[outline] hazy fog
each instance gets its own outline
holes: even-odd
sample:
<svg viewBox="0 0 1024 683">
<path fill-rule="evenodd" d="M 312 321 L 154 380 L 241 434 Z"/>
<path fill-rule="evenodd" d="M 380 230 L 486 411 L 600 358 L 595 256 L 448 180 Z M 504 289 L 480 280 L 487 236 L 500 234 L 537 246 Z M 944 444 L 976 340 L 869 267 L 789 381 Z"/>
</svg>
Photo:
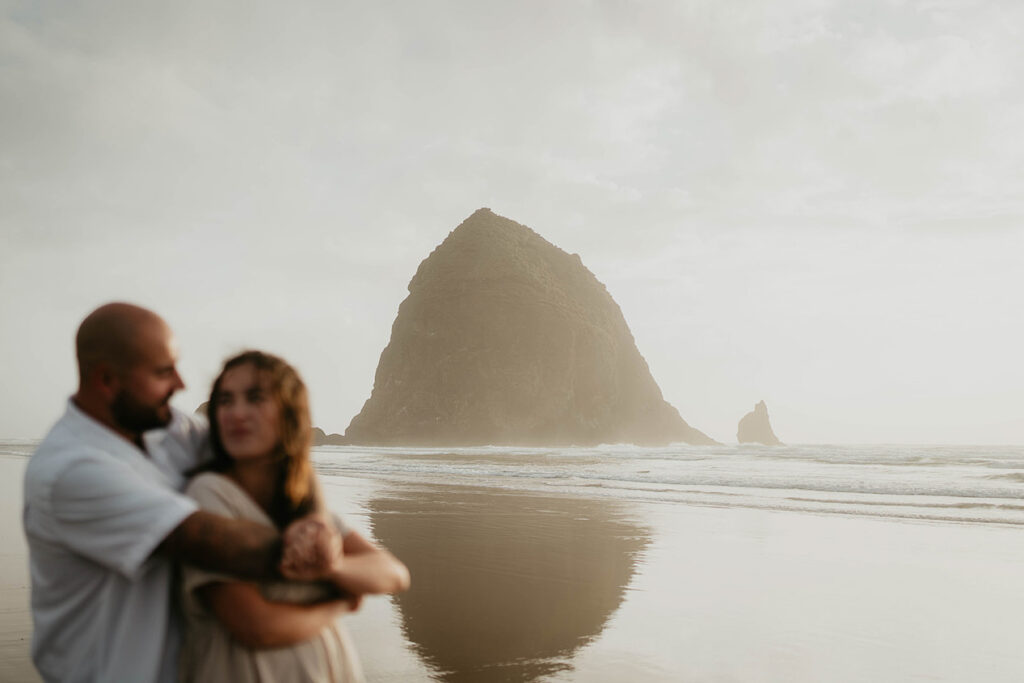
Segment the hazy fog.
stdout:
<svg viewBox="0 0 1024 683">
<path fill-rule="evenodd" d="M 74 388 L 72 335 L 83 315 L 114 298 L 142 303 L 162 313 L 178 331 L 187 389 L 176 404 L 189 410 L 201 402 L 223 356 L 252 345 L 280 353 L 298 365 L 312 389 L 315 423 L 341 433 L 369 395 L 377 361 L 415 267 L 458 223 L 482 205 L 531 227 L 559 247 L 577 253 L 616 298 L 663 393 L 689 423 L 720 441 L 734 442 L 737 421 L 763 398 L 783 442 L 1024 443 L 1024 189 L 1024 40 L 1024 4 L 919 1 L 655 2 L 240 3 L 0 2 L 0 437 L 40 437 Z"/>
</svg>

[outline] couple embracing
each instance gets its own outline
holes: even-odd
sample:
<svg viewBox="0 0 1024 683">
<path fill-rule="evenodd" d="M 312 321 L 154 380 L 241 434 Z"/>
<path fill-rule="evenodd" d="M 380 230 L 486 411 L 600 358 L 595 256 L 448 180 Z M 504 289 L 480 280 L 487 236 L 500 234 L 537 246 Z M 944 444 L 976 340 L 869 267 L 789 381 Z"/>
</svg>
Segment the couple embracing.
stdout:
<svg viewBox="0 0 1024 683">
<path fill-rule="evenodd" d="M 168 400 L 184 385 L 176 369 L 177 351 L 171 330 L 159 316 L 135 305 L 116 303 L 98 308 L 82 322 L 76 340 L 80 387 L 29 462 L 26 472 L 23 522 L 29 546 L 33 621 L 32 660 L 46 681 L 361 681 L 360 665 L 338 617 L 357 608 L 364 595 L 399 592 L 409 586 L 409 573 L 401 562 L 328 513 L 310 461 L 311 427 L 307 392 L 295 369 L 275 356 L 252 350 L 228 360 L 212 387 L 207 420 L 172 410 Z"/>
</svg>

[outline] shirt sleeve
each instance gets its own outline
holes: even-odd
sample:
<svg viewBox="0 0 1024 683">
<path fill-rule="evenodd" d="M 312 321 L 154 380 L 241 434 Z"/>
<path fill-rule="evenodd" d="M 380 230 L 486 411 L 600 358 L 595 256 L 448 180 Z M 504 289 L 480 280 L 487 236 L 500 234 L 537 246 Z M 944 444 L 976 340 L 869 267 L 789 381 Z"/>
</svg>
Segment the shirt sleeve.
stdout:
<svg viewBox="0 0 1024 683">
<path fill-rule="evenodd" d="M 180 460 L 177 464 L 179 471 L 189 471 L 212 459 L 212 450 L 209 438 L 209 428 L 207 419 L 204 415 L 188 414 L 175 410 L 172 423 L 166 431 L 167 437 L 173 441 L 177 447 L 172 454 L 175 460 Z"/>
<path fill-rule="evenodd" d="M 81 555 L 130 579 L 136 578 L 145 561 L 174 528 L 199 508 L 195 502 L 170 488 L 141 476 L 127 464 L 97 460 L 79 460 L 65 469 L 55 480 L 51 494 L 51 506 L 57 525 L 57 532 L 68 546 Z"/>
<path fill-rule="evenodd" d="M 200 474 L 192 480 L 186 488 L 186 493 L 202 509 L 229 518 L 244 518 L 237 506 L 232 501 L 232 493 L 219 479 L 216 475 Z M 239 581 L 237 577 L 198 568 L 184 563 L 181 568 L 181 588 L 184 595 L 189 596 L 198 588 L 209 583 Z"/>
</svg>

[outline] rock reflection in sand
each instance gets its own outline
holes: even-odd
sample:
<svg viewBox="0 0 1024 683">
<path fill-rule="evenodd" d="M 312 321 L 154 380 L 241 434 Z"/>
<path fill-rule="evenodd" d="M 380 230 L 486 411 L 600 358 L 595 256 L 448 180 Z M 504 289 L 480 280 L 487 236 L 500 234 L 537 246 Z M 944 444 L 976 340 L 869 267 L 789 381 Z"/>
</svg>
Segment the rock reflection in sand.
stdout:
<svg viewBox="0 0 1024 683">
<path fill-rule="evenodd" d="M 413 576 L 413 589 L 397 598 L 404 631 L 422 658 L 447 681 L 529 680 L 571 667 L 573 652 L 600 634 L 611 615 L 615 612 L 634 573 L 638 557 L 649 542 L 648 531 L 620 517 L 615 502 L 508 494 L 500 491 L 453 486 L 418 488 L 372 501 L 369 507 L 375 536 L 408 564 Z"/>
</svg>

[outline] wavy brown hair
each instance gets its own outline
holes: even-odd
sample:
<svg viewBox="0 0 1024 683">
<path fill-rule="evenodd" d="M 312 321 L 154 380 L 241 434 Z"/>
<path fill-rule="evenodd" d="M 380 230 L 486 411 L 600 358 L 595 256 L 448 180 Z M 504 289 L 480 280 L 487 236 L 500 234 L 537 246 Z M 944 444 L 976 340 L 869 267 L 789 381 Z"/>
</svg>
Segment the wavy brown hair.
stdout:
<svg viewBox="0 0 1024 683">
<path fill-rule="evenodd" d="M 269 515 L 276 525 L 282 529 L 295 519 L 314 510 L 316 490 L 313 479 L 314 475 L 310 457 L 312 442 L 312 429 L 307 388 L 296 370 L 284 360 L 274 355 L 250 349 L 226 360 L 212 388 L 207 409 L 210 426 L 210 436 L 213 458 L 202 470 L 221 472 L 229 470 L 235 464 L 224 448 L 217 419 L 218 397 L 223 376 L 231 369 L 250 364 L 256 371 L 261 381 L 265 381 L 267 391 L 279 408 L 279 425 L 280 439 L 277 449 L 276 458 L 279 465 L 278 480 Z"/>
</svg>

